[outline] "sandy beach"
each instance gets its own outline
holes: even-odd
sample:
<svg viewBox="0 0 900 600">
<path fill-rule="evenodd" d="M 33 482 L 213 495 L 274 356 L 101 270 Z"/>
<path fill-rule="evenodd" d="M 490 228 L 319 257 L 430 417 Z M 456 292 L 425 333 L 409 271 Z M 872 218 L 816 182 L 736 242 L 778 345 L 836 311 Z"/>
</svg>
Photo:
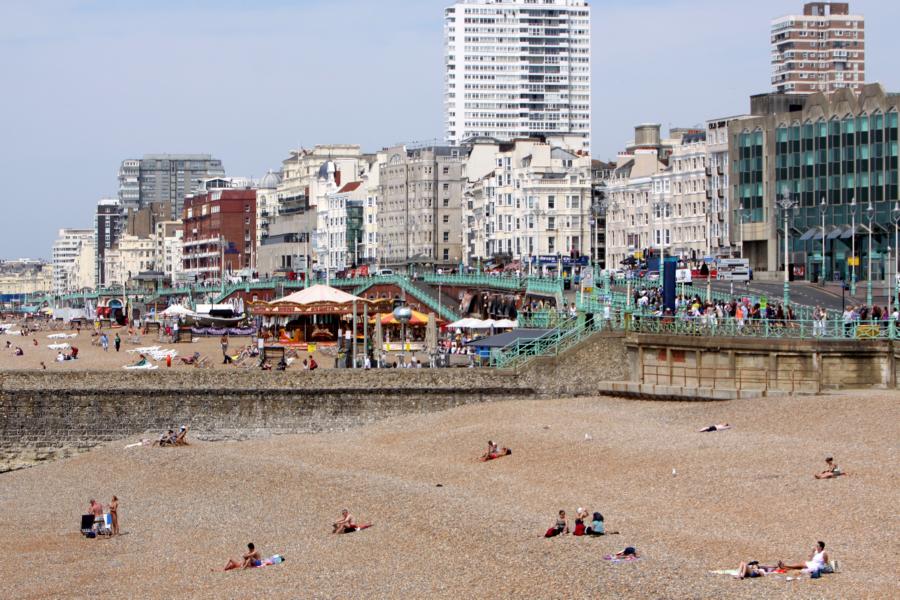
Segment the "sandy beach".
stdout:
<svg viewBox="0 0 900 600">
<path fill-rule="evenodd" d="M 38 370 L 43 368 L 41 362 L 49 371 L 98 370 L 120 370 L 126 365 L 134 365 L 140 358 L 134 351 L 139 348 L 157 346 L 162 350 L 175 350 L 177 354 L 169 368 L 163 360 L 150 362 L 162 369 L 168 368 L 182 370 L 195 368 L 182 362 L 179 357 L 191 357 L 196 351 L 208 359 L 204 364 L 205 368 L 224 369 L 257 368 L 258 358 L 248 358 L 241 364 L 223 364 L 223 356 L 219 337 L 204 336 L 195 338 L 193 342 L 172 343 L 167 341 L 160 341 L 157 334 L 142 335 L 139 342 L 130 340 L 125 328 L 106 330 L 110 343 L 108 351 L 92 343 L 91 331 L 85 330 L 78 332 L 66 329 L 36 331 L 27 336 L 15 335 L 0 335 L 0 370 Z M 312 354 L 321 369 L 333 368 L 337 350 L 334 344 L 326 345 L 318 344 Z M 49 345 L 66 344 L 79 348 L 78 357 L 75 361 L 56 362 L 58 351 Z M 229 355 L 236 356 L 256 340 L 248 336 L 229 336 Z M 302 360 L 310 356 L 306 345 L 294 346 L 298 356 L 288 367 L 288 371 L 302 369 Z M 113 341 L 117 332 L 122 341 L 119 353 L 115 351 Z M 453 364 L 467 364 L 467 356 L 453 356 Z M 64 334 L 71 335 L 77 333 L 76 337 L 63 339 L 47 336 Z M 16 346 L 21 347 L 25 355 L 17 357 L 14 353 Z M 427 362 L 427 355 L 421 352 L 416 354 L 419 360 Z M 389 352 L 388 357 L 392 361 L 397 359 L 397 352 Z M 7 340 L 11 346 L 6 348 Z"/>
<path fill-rule="evenodd" d="M 510 402 L 464 407 L 440 413 L 395 418 L 340 433 L 287 436 L 241 442 L 194 442 L 186 448 L 122 448 L 135 439 L 119 441 L 83 455 L 0 476 L 0 575 L 7 598 L 131 597 L 152 598 L 410 598 L 414 597 L 497 598 L 886 598 L 897 594 L 898 548 L 896 463 L 900 416 L 896 392 L 863 392 L 812 397 L 712 403 L 641 402 L 606 398 Z M 803 561 L 818 539 L 841 564 L 841 572 L 817 579 L 776 576 L 740 581 L 708 571 L 736 567 L 741 560 Z M 579 505 L 605 514 L 607 528 L 622 533 L 598 538 L 541 537 L 561 508 L 572 516 Z M 119 496 L 123 536 L 91 541 L 78 533 L 79 516 L 94 496 L 107 504 L 114 493 Z M 214 572 L 253 541 L 264 555 L 283 554 L 286 563 L 244 572 Z M 372 529 L 350 535 L 332 536 L 330 526 L 345 505 Z M 475 461 L 488 438 L 513 447 L 513 455 L 486 464 Z M 850 476 L 820 482 L 811 476 L 823 468 L 825 454 L 833 454 Z M 644 555 L 639 561 L 615 564 L 601 558 L 631 544 Z M 728 432 L 696 433 L 699 427 L 727 420 L 736 426 Z"/>
</svg>

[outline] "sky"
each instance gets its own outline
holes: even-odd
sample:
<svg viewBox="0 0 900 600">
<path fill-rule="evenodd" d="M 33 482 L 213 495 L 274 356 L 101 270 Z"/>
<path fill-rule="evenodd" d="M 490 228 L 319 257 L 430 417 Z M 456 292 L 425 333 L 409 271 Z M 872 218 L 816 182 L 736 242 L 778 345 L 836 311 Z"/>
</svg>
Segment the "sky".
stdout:
<svg viewBox="0 0 900 600">
<path fill-rule="evenodd" d="M 228 175 L 258 177 L 278 167 L 291 149 L 329 143 L 358 143 L 369 152 L 395 143 L 437 139 L 443 136 L 442 18 L 446 0 L 0 0 L 0 243 L 0 258 L 48 257 L 59 227 L 90 227 L 97 199 L 117 194 L 117 170 L 121 160 L 149 153 L 209 153 L 222 160 Z M 592 1 L 592 152 L 595 158 L 612 159 L 631 137 L 635 123 L 659 122 L 665 127 L 698 125 L 708 119 L 746 113 L 750 94 L 769 92 L 769 23 L 772 18 L 800 11 L 804 0 L 596 0 Z M 866 15 L 868 82 L 880 82 L 890 91 L 900 91 L 900 72 L 891 61 L 900 51 L 900 3 L 895 0 L 851 0 L 851 11 Z"/>
</svg>

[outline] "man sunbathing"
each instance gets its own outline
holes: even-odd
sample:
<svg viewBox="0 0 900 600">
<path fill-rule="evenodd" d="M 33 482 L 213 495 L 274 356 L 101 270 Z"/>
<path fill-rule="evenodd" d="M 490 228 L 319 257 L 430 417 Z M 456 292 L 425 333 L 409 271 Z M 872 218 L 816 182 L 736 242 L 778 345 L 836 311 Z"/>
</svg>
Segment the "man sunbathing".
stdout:
<svg viewBox="0 0 900 600">
<path fill-rule="evenodd" d="M 813 475 L 817 479 L 822 479 L 835 478 L 848 473 L 843 472 L 834 462 L 834 458 L 829 456 L 825 460 L 828 467 L 825 471 Z"/>
<path fill-rule="evenodd" d="M 357 526 L 351 513 L 346 508 L 341 511 L 342 517 L 333 524 L 333 533 L 347 533 L 356 531 Z"/>
<path fill-rule="evenodd" d="M 819 540 L 811 552 L 807 561 L 802 564 L 786 564 L 782 561 L 778 561 L 778 567 L 782 569 L 791 570 L 803 570 L 811 574 L 825 572 L 831 572 L 831 566 L 828 554 L 825 550 L 825 543 Z"/>
<path fill-rule="evenodd" d="M 252 542 L 247 544 L 248 552 L 243 555 L 241 560 L 230 559 L 224 568 L 223 571 L 238 569 L 244 569 L 262 566 L 262 561 L 260 553 L 255 548 L 255 546 Z"/>
<path fill-rule="evenodd" d="M 160 439 L 153 443 L 153 446 L 158 446 L 173 445 L 177 437 L 171 429 L 161 435 Z"/>
</svg>

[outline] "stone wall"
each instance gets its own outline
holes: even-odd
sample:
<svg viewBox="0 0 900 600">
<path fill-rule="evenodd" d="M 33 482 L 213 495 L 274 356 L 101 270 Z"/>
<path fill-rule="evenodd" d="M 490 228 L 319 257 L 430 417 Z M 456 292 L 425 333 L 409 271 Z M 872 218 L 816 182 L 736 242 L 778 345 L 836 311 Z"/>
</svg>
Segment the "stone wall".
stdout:
<svg viewBox="0 0 900 600">
<path fill-rule="evenodd" d="M 647 334 L 629 334 L 625 342 L 628 356 L 630 380 L 639 383 L 745 390 L 780 391 L 794 393 L 816 393 L 824 389 L 881 388 L 896 388 L 900 369 L 900 345 L 888 340 L 851 340 L 829 341 L 784 339 L 690 337 Z"/>
<path fill-rule="evenodd" d="M 129 372 L 72 371 L 64 374 L 35 371 L 12 371 L 0 373 L 0 471 L 82 451 L 103 442 L 147 433 L 145 437 L 158 436 L 161 431 L 187 423 L 195 436 L 211 439 L 343 429 L 395 415 L 443 410 L 465 404 L 505 400 L 597 394 L 600 382 L 625 379 L 628 371 L 623 336 L 613 334 L 598 334 L 558 356 L 536 359 L 519 372 L 484 369 L 331 370 L 274 372 L 205 370 Z"/>
</svg>

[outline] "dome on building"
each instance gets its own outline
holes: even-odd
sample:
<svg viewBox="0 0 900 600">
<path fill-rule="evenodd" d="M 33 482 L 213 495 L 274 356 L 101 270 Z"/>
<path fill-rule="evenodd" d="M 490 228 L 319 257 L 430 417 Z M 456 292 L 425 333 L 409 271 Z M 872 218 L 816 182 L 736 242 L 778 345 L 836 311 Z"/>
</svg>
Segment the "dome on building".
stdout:
<svg viewBox="0 0 900 600">
<path fill-rule="evenodd" d="M 269 170 L 266 175 L 261 178 L 259 182 L 258 187 L 264 189 L 274 189 L 280 184 L 282 180 L 280 174 L 271 170 Z"/>
</svg>

